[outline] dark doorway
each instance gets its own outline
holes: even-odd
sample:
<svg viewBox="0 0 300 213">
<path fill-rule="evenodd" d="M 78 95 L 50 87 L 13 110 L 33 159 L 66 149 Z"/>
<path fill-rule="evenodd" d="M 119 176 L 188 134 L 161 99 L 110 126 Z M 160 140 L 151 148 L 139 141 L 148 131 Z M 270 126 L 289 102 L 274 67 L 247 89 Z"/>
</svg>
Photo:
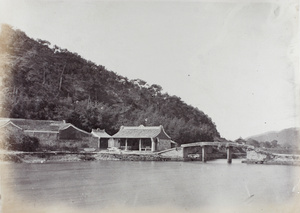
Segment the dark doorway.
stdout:
<svg viewBox="0 0 300 213">
<path fill-rule="evenodd" d="M 100 142 L 100 149 L 107 149 L 108 147 L 108 139 L 102 139 L 101 137 Z"/>
</svg>

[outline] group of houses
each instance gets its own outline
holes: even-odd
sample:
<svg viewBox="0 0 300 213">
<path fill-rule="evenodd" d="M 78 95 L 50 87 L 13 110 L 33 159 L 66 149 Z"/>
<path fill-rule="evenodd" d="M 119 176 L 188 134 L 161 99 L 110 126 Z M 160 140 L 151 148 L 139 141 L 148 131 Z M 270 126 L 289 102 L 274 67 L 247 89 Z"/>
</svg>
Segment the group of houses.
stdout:
<svg viewBox="0 0 300 213">
<path fill-rule="evenodd" d="M 56 146 L 70 146 L 80 148 L 87 147 L 97 151 L 102 150 L 108 150 L 114 148 L 127 151 L 152 151 L 152 152 L 165 150 L 176 146 L 176 144 L 165 131 L 162 125 L 158 126 L 121 126 L 119 131 L 115 135 L 110 135 L 103 130 L 99 129 L 94 129 L 90 132 L 85 131 L 71 124 L 64 121 L 44 120 L 17 119 L 15 118 L 0 118 L 0 128 L 1 134 L 12 132 L 21 132 L 27 135 L 35 137 L 39 139 L 41 145 Z"/>
</svg>

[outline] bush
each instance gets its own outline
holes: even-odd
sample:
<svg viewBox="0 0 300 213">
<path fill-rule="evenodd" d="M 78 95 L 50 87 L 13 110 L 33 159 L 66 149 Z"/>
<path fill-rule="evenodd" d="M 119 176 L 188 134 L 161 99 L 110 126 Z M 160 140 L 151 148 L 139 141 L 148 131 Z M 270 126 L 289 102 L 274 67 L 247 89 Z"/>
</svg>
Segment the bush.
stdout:
<svg viewBox="0 0 300 213">
<path fill-rule="evenodd" d="M 19 148 L 20 151 L 30 152 L 34 152 L 39 148 L 40 144 L 39 145 L 39 140 L 38 138 L 25 135 L 24 137 L 23 135 L 22 141 Z"/>
<path fill-rule="evenodd" d="M 92 161 L 96 160 L 95 157 L 94 157 L 90 155 L 82 155 L 78 157 L 80 158 L 80 159 L 84 161 Z"/>
<path fill-rule="evenodd" d="M 7 134 L 3 135 L 1 142 L 1 147 L 2 149 L 19 151 L 32 152 L 36 151 L 39 147 L 40 145 L 39 140 L 38 138 L 29 136 L 22 133 L 14 132 L 8 132 Z"/>
<path fill-rule="evenodd" d="M 2 149 L 11 150 L 17 150 L 18 148 L 18 142 L 19 144 L 23 135 L 17 132 L 15 133 L 8 131 L 6 132 L 1 132 L 0 138 L 1 138 L 0 144 L 0 148 Z"/>
<path fill-rule="evenodd" d="M 89 148 L 89 145 L 86 143 L 85 143 L 81 145 L 81 148 Z"/>
<path fill-rule="evenodd" d="M 60 145 L 42 145 L 42 147 L 40 149 L 44 151 L 59 151 L 63 152 L 65 151 L 74 152 L 78 152 L 78 147 L 74 146 Z"/>
<path fill-rule="evenodd" d="M 62 147 L 61 147 L 59 151 L 64 151 L 77 152 L 78 150 L 79 149 L 75 146 L 76 147 L 64 146 Z"/>
<path fill-rule="evenodd" d="M 6 137 L 4 137 L 1 143 L 1 147 L 2 149 L 11 150 L 16 150 L 17 146 L 17 142 L 16 137 L 13 136 L 13 135 L 9 135 Z"/>
<path fill-rule="evenodd" d="M 59 147 L 56 145 L 43 145 L 39 148 L 43 151 L 55 151 L 59 150 Z"/>
</svg>

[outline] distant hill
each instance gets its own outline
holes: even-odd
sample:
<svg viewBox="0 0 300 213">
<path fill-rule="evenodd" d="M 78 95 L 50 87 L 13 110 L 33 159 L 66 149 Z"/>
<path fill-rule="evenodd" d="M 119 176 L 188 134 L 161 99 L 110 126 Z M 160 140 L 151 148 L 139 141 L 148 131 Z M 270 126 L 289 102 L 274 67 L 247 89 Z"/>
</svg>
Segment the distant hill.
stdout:
<svg viewBox="0 0 300 213">
<path fill-rule="evenodd" d="M 87 131 L 96 128 L 106 129 L 108 133 L 113 134 L 117 132 L 121 125 L 163 125 L 166 131 L 176 142 L 185 143 L 199 141 L 212 141 L 216 137 L 220 136 L 211 118 L 203 112 L 183 102 L 179 97 L 170 95 L 162 92 L 162 87 L 156 84 L 150 85 L 140 79 L 131 80 L 106 69 L 104 66 L 96 64 L 83 58 L 79 55 L 40 39 L 34 40 L 20 30 L 16 30 L 8 25 L 2 25 L 0 36 L 0 116 L 5 117 L 50 120 L 65 120 Z"/>
<path fill-rule="evenodd" d="M 274 140 L 277 140 L 279 145 L 284 146 L 288 146 L 299 147 L 300 143 L 300 137 L 299 132 L 300 134 L 300 128 L 289 128 L 279 131 L 274 131 L 268 132 L 261 134 L 248 137 L 245 139 L 252 139 L 261 142 L 269 141 L 270 142 Z"/>
</svg>

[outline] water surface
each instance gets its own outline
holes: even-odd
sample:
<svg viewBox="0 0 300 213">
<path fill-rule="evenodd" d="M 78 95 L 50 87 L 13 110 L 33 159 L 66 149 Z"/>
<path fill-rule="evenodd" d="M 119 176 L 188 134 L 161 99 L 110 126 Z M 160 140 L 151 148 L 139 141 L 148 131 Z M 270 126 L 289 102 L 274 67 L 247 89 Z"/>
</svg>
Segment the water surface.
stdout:
<svg viewBox="0 0 300 213">
<path fill-rule="evenodd" d="M 249 165 L 240 163 L 240 160 L 233 160 L 233 164 L 227 164 L 225 160 L 217 160 L 205 163 L 197 162 L 139 162 L 117 161 L 78 162 L 39 164 L 9 164 L 1 165 L 2 170 L 1 174 L 3 201 L 9 203 L 17 198 L 29 205 L 50 205 L 58 203 L 77 208 L 95 208 L 100 209 L 108 206 L 123 205 L 132 207 L 164 205 L 171 205 L 186 209 L 210 206 L 218 206 L 272 204 L 283 204 L 298 194 L 298 183 L 300 179 L 300 167 L 276 165 Z"/>
</svg>

